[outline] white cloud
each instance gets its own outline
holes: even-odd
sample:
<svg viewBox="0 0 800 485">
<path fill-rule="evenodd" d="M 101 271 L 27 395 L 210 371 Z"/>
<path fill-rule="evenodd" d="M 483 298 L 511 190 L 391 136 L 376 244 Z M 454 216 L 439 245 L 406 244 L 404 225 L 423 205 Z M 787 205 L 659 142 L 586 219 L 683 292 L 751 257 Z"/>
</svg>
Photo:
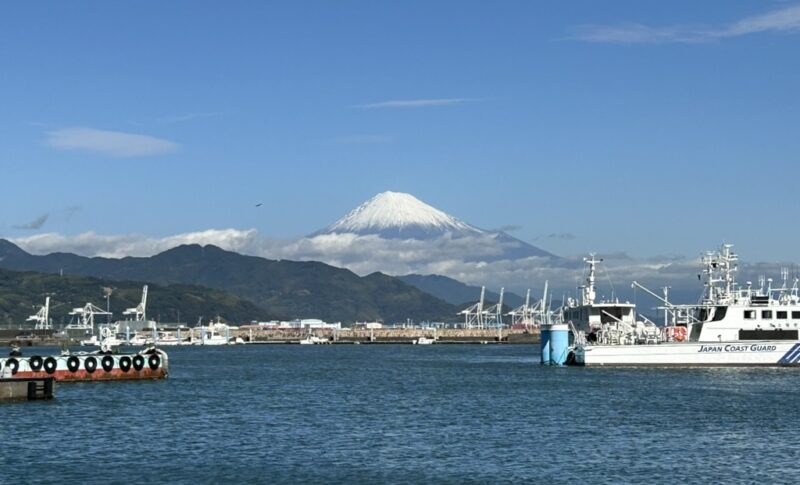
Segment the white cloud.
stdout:
<svg viewBox="0 0 800 485">
<path fill-rule="evenodd" d="M 213 229 L 205 231 L 187 233 L 161 238 L 153 238 L 135 234 L 121 235 L 105 235 L 89 232 L 74 236 L 64 236 L 53 232 L 11 240 L 25 250 L 34 254 L 45 254 L 57 251 L 73 252 L 80 255 L 119 258 L 126 256 L 149 256 L 183 244 L 212 244 L 227 250 L 273 259 L 314 260 L 349 269 L 363 276 L 376 271 L 397 275 L 412 273 L 445 275 L 471 285 L 485 285 L 496 288 L 503 286 L 520 292 L 529 287 L 540 287 L 546 279 L 557 288 L 573 288 L 581 278 L 582 264 L 580 258 L 558 260 L 536 257 L 512 260 L 498 259 L 507 249 L 505 245 L 514 243 L 500 243 L 487 235 L 453 238 L 445 236 L 431 241 L 386 239 L 374 235 L 360 236 L 353 234 L 328 234 L 289 240 L 274 239 L 261 237 L 256 230 Z M 678 262 L 664 263 L 623 260 L 615 262 L 615 278 L 649 274 L 668 266 L 677 267 Z"/>
<path fill-rule="evenodd" d="M 400 100 L 391 100 L 359 105 L 354 107 L 365 109 L 403 108 L 413 108 L 437 106 L 452 105 L 465 103 L 474 100 L 470 98 L 438 98 L 434 99 L 422 99 Z"/>
<path fill-rule="evenodd" d="M 81 255 L 120 258 L 126 256 L 149 256 L 183 244 L 212 244 L 227 250 L 273 259 L 314 260 L 349 269 L 362 276 L 377 271 L 397 275 L 412 273 L 445 275 L 471 285 L 483 285 L 496 290 L 502 287 L 521 294 L 528 288 L 540 290 L 547 279 L 556 300 L 567 294 L 576 296 L 585 276 L 581 256 L 556 259 L 534 257 L 512 260 L 493 260 L 504 249 L 493 247 L 481 236 L 453 239 L 444 237 L 431 241 L 384 239 L 373 235 L 331 234 L 288 240 L 264 238 L 254 229 L 213 229 L 158 238 L 135 235 L 102 235 L 92 232 L 71 236 L 49 233 L 11 240 L 32 254 L 45 254 L 58 251 L 73 252 Z M 670 256 L 635 259 L 622 252 L 598 255 L 605 258 L 598 277 L 599 295 L 632 298 L 631 281 L 636 280 L 655 290 L 665 285 L 671 286 L 674 295 L 682 295 L 684 303 L 693 303 L 703 290 L 696 277 L 700 261 Z M 784 263 L 744 263 L 740 264 L 739 281 L 757 281 L 760 274 L 779 275 L 781 266 L 791 266 Z"/>
<path fill-rule="evenodd" d="M 244 252 L 255 244 L 252 242 L 259 239 L 257 231 L 253 230 L 221 229 L 221 230 L 212 229 L 204 231 L 185 233 L 162 238 L 152 238 L 137 234 L 115 235 L 102 235 L 92 231 L 73 236 L 66 236 L 56 233 L 39 234 L 28 237 L 11 239 L 11 241 L 32 254 L 46 254 L 54 252 L 68 252 L 91 257 L 96 256 L 114 258 L 121 258 L 127 256 L 150 256 L 183 244 L 212 244 L 231 251 Z"/>
<path fill-rule="evenodd" d="M 170 141 L 146 135 L 109 131 L 83 127 L 75 127 L 51 131 L 46 133 L 48 145 L 55 148 L 67 150 L 84 150 L 114 157 L 135 157 L 159 155 L 175 151 L 179 146 Z"/>
<path fill-rule="evenodd" d="M 758 33 L 793 33 L 800 32 L 800 4 L 772 11 L 765 14 L 747 17 L 735 22 L 721 25 L 705 27 L 701 26 L 677 25 L 662 27 L 654 27 L 633 23 L 623 24 L 615 26 L 591 25 L 576 27 L 572 39 L 598 43 L 697 43 Z"/>
</svg>

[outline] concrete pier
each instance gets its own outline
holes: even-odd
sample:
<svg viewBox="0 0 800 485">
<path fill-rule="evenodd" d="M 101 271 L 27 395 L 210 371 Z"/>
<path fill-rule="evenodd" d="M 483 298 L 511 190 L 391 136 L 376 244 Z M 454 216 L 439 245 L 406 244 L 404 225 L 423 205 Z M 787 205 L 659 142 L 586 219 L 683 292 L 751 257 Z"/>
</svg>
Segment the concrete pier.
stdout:
<svg viewBox="0 0 800 485">
<path fill-rule="evenodd" d="M 11 400 L 32 400 L 53 399 L 55 390 L 55 378 L 2 378 L 0 381 L 0 401 Z"/>
<path fill-rule="evenodd" d="M 435 329 L 417 328 L 396 328 L 388 327 L 377 329 L 356 328 L 303 330 L 299 329 L 275 329 L 246 327 L 234 332 L 234 336 L 240 336 L 248 343 L 296 343 L 307 336 L 309 332 L 318 337 L 327 340 L 331 343 L 341 344 L 354 343 L 411 343 L 420 337 L 435 338 L 438 344 L 479 344 L 483 343 L 520 344 L 527 344 L 539 342 L 539 329 L 514 329 L 504 328 L 499 333 L 497 329 L 469 329 L 439 328 Z"/>
</svg>

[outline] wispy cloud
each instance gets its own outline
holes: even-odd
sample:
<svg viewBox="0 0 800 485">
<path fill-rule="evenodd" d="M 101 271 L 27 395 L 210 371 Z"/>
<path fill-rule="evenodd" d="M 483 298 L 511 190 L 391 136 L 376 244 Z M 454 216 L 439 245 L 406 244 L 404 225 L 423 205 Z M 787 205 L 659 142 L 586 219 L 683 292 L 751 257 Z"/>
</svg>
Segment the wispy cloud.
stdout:
<svg viewBox="0 0 800 485">
<path fill-rule="evenodd" d="M 175 143 L 167 140 L 145 135 L 94 129 L 83 127 L 73 127 L 46 132 L 48 146 L 66 150 L 84 150 L 114 157 L 135 157 L 159 155 L 175 151 L 179 146 Z"/>
<path fill-rule="evenodd" d="M 391 136 L 372 134 L 374 135 L 357 135 L 335 138 L 332 142 L 339 144 L 378 144 L 391 142 L 393 140 Z"/>
<path fill-rule="evenodd" d="M 82 206 L 76 205 L 72 205 L 74 206 L 69 206 L 63 210 L 66 221 L 70 221 L 74 215 L 81 211 L 83 209 Z"/>
<path fill-rule="evenodd" d="M 41 228 L 49 218 L 49 213 L 46 213 L 25 224 L 17 225 L 13 226 L 14 229 L 29 230 L 33 230 Z"/>
<path fill-rule="evenodd" d="M 586 25 L 575 28 L 570 38 L 587 42 L 631 44 L 638 43 L 697 43 L 758 33 L 800 33 L 800 5 L 794 5 L 759 15 L 744 18 L 731 23 L 713 26 L 679 25 L 656 27 L 633 23 L 622 24 L 614 26 L 608 25 Z"/>
<path fill-rule="evenodd" d="M 508 225 L 504 225 L 491 230 L 494 232 L 506 232 L 506 233 L 519 231 L 523 228 L 521 225 L 509 224 Z"/>
<path fill-rule="evenodd" d="M 543 239 L 556 240 L 572 240 L 577 239 L 575 235 L 571 233 L 549 233 L 551 234 L 542 235 L 538 236 L 533 239 L 534 241 Z"/>
<path fill-rule="evenodd" d="M 437 106 L 454 105 L 464 103 L 475 100 L 471 98 L 434 98 L 432 99 L 420 99 L 398 100 L 390 100 L 372 103 L 356 105 L 355 108 L 368 109 L 404 108 L 416 108 Z"/>
<path fill-rule="evenodd" d="M 163 123 L 179 123 L 191 121 L 198 119 L 220 116 L 223 113 L 219 112 L 201 112 L 199 113 L 190 113 L 166 116 L 159 119 L 158 118 L 158 122 Z"/>
</svg>

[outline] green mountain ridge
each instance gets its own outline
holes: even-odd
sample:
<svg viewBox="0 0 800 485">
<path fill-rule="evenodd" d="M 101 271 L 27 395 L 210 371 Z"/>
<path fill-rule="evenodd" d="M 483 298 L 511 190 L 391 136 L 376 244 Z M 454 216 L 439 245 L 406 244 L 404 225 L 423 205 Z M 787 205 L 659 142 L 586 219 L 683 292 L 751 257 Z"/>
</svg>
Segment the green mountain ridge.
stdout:
<svg viewBox="0 0 800 485">
<path fill-rule="evenodd" d="M 50 318 L 57 327 L 70 321 L 69 313 L 74 307 L 82 307 L 89 301 L 102 308 L 106 307 L 103 291 L 104 286 L 114 288 L 110 300 L 110 308 L 113 313 L 112 321 L 122 319 L 122 313 L 125 309 L 134 307 L 140 302 L 143 283 L 130 281 L 110 281 L 97 278 L 80 276 L 62 276 L 51 274 L 0 269 L 0 327 L 32 328 L 34 322 L 26 322 L 26 317 L 35 314 L 47 295 L 51 296 Z M 270 319 L 267 311 L 250 302 L 224 291 L 192 285 L 176 284 L 167 286 L 153 285 L 149 286 L 147 316 L 160 321 L 173 322 L 180 320 L 193 326 L 201 316 L 207 320 L 219 316 L 228 321 L 243 323 L 255 319 Z M 103 315 L 100 320 L 106 322 Z"/>
<path fill-rule="evenodd" d="M 114 281 L 139 281 L 163 285 L 180 284 L 193 284 L 226 291 L 252 302 L 264 309 L 267 314 L 279 319 L 312 318 L 343 322 L 368 321 L 401 322 L 409 318 L 416 320 L 452 321 L 456 319 L 457 307 L 381 272 L 361 277 L 348 270 L 313 261 L 278 261 L 226 251 L 215 246 L 183 245 L 149 257 L 127 257 L 119 259 L 96 257 L 90 258 L 68 253 L 54 253 L 41 256 L 29 254 L 7 240 L 0 240 L 0 267 L 13 270 L 88 276 Z"/>
</svg>

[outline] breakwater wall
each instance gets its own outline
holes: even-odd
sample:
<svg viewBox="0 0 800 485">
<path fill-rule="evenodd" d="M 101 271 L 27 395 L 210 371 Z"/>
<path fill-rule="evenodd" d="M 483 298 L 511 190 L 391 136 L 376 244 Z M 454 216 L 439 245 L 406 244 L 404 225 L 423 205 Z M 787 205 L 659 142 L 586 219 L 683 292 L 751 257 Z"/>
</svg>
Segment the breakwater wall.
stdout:
<svg viewBox="0 0 800 485">
<path fill-rule="evenodd" d="M 329 341 L 333 343 L 410 343 L 421 337 L 436 338 L 438 343 L 535 343 L 539 341 L 539 329 L 509 329 L 466 329 L 388 328 L 373 329 L 355 328 L 331 329 L 269 329 L 254 327 L 243 327 L 236 331 L 234 335 L 252 343 L 292 343 L 307 337 L 310 333 L 315 336 Z"/>
</svg>

